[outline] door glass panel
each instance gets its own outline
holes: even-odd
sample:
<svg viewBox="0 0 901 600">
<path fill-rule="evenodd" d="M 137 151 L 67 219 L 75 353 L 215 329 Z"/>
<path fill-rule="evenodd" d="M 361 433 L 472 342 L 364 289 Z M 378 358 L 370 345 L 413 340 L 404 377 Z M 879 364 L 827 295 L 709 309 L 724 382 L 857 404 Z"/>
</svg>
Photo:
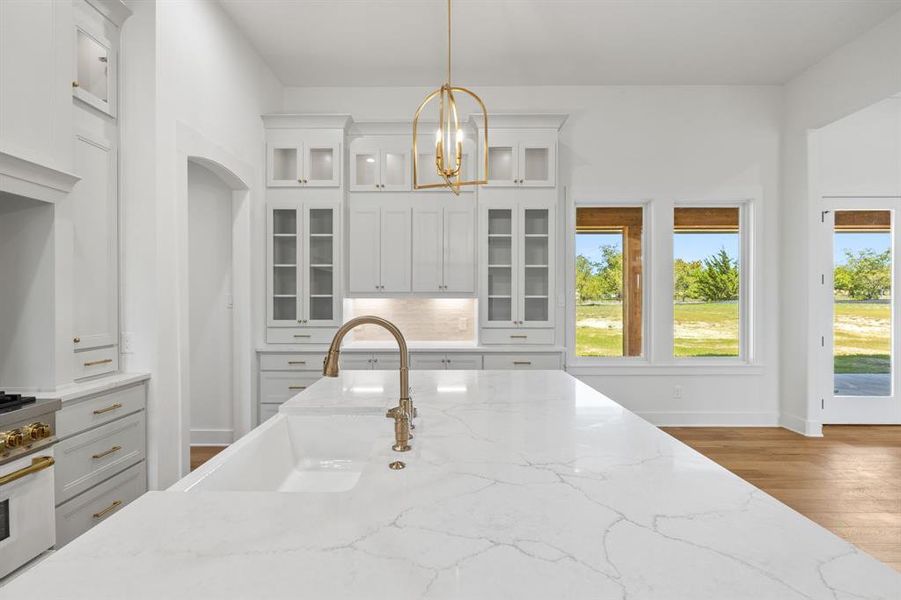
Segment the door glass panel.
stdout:
<svg viewBox="0 0 901 600">
<path fill-rule="evenodd" d="M 549 272 L 548 267 L 549 246 L 548 227 L 549 212 L 545 209 L 525 209 L 524 214 L 524 261 L 523 265 L 524 297 L 524 311 L 523 320 L 528 321 L 547 321 L 549 312 L 548 283 Z"/>
<path fill-rule="evenodd" d="M 488 296 L 487 313 L 489 321 L 512 321 L 512 313 L 512 209 L 489 209 L 488 214 Z"/>
<path fill-rule="evenodd" d="M 282 181 L 297 181 L 299 177 L 297 170 L 297 148 L 273 148 L 271 160 L 273 161 L 272 172 L 273 180 Z"/>
<path fill-rule="evenodd" d="M 524 153 L 523 179 L 527 181 L 546 181 L 548 178 L 548 148 L 539 147 L 537 148 L 525 148 Z"/>
<path fill-rule="evenodd" d="M 378 168 L 377 161 L 377 155 L 374 153 L 363 153 L 355 155 L 355 185 L 375 185 L 377 182 L 377 172 Z"/>
<path fill-rule="evenodd" d="M 105 102 L 108 101 L 108 70 L 109 50 L 97 40 L 78 28 L 77 33 L 77 77 L 78 87 Z"/>
<path fill-rule="evenodd" d="M 334 284 L 333 280 L 334 266 L 334 213 L 332 209 L 309 209 L 310 236 L 309 241 L 310 272 L 309 277 L 309 320 L 322 320 L 329 321 L 333 319 L 334 305 Z"/>
<path fill-rule="evenodd" d="M 891 396 L 892 290 L 892 240 L 890 211 L 856 211 L 836 211 L 833 244 L 834 283 L 833 338 L 834 393 L 839 396 Z"/>
<path fill-rule="evenodd" d="M 384 167 L 385 171 L 383 175 L 383 184 L 393 186 L 405 184 L 405 153 L 385 152 L 384 156 L 385 162 Z"/>
<path fill-rule="evenodd" d="M 309 166 L 310 172 L 309 179 L 315 181 L 330 181 L 334 179 L 333 152 L 333 148 L 312 148 L 310 151 L 310 164 Z"/>
<path fill-rule="evenodd" d="M 512 181 L 514 177 L 514 167 L 513 163 L 514 151 L 513 147 L 509 146 L 493 146 L 488 148 L 488 167 L 489 171 L 487 177 L 488 181 Z"/>
</svg>

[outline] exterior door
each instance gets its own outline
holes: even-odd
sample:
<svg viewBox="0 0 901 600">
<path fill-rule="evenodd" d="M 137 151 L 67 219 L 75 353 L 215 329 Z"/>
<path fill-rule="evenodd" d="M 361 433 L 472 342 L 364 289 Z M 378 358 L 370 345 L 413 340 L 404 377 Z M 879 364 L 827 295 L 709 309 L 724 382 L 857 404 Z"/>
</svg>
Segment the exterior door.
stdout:
<svg viewBox="0 0 901 600">
<path fill-rule="evenodd" d="M 899 288 L 899 272 L 895 264 L 899 238 L 897 227 L 897 200 L 851 199 L 827 200 L 821 215 L 823 246 L 829 251 L 821 253 L 822 269 L 820 302 L 821 358 L 818 362 L 823 423 L 851 423 L 862 424 L 901 423 L 901 402 L 899 398 L 899 374 L 895 360 L 899 347 L 899 307 L 895 299 Z"/>
</svg>

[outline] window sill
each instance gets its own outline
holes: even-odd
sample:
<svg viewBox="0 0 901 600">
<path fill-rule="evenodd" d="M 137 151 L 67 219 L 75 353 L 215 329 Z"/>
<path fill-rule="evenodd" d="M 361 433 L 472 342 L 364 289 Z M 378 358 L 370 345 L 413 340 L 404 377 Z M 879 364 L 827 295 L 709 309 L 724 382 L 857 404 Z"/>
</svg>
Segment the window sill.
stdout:
<svg viewBox="0 0 901 600">
<path fill-rule="evenodd" d="M 676 363 L 660 364 L 652 364 L 644 361 L 636 362 L 629 363 L 591 363 L 567 364 L 566 371 L 573 376 L 611 376 L 626 375 L 649 376 L 696 376 L 715 375 L 756 376 L 763 375 L 765 371 L 765 366 L 758 363 L 753 364 L 740 362 L 695 362 L 680 364 Z"/>
</svg>

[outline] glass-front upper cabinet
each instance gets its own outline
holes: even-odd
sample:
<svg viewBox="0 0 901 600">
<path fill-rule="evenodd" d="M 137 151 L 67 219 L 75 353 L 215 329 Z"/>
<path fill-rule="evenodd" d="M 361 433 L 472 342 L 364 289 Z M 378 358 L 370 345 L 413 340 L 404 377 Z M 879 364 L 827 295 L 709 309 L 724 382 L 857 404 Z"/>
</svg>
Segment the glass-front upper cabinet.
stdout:
<svg viewBox="0 0 901 600">
<path fill-rule="evenodd" d="M 371 139 L 359 138 L 351 144 L 349 161 L 350 171 L 350 191 L 409 191 L 411 187 L 411 163 L 409 138 L 404 137 L 402 141 L 393 139 L 389 140 L 379 138 Z"/>
<path fill-rule="evenodd" d="M 268 144 L 268 169 L 267 184 L 271 187 L 340 187 L 340 177 L 341 156 L 339 144 L 325 143 L 320 144 L 299 142 L 291 144 L 282 144 L 272 143 Z"/>
<path fill-rule="evenodd" d="M 537 201 L 518 201 L 489 204 L 483 211 L 482 230 L 486 232 L 482 247 L 487 259 L 484 269 L 482 309 L 482 325 L 488 327 L 551 327 L 553 323 L 554 251 L 554 215 L 552 203 Z"/>
<path fill-rule="evenodd" d="M 556 132 L 552 130 L 497 130 L 490 131 L 487 151 L 488 159 L 487 185 L 499 187 L 553 187 L 556 183 Z M 480 169 L 485 167 L 480 163 Z"/>
<path fill-rule="evenodd" d="M 119 32 L 117 28 L 95 9 L 86 3 L 77 3 L 75 9 L 74 16 L 75 28 L 74 69 L 72 81 L 73 97 L 111 116 L 116 117 L 117 69 L 117 59 Z"/>
<path fill-rule="evenodd" d="M 337 293 L 336 289 L 338 257 L 337 252 L 338 244 L 337 240 L 338 208 L 324 203 L 299 203 L 285 202 L 270 204 L 268 215 L 269 242 L 268 246 L 267 325 L 271 327 L 324 326 L 338 325 Z"/>
<path fill-rule="evenodd" d="M 433 136 L 424 136 L 418 136 L 417 142 L 418 166 L 417 179 L 419 185 L 445 184 L 443 178 L 438 175 L 436 165 L 435 141 Z M 475 172 L 474 168 L 477 158 L 475 143 L 468 138 L 463 141 L 463 149 L 461 161 L 461 181 L 475 180 Z M 461 192 L 471 192 L 476 190 L 475 186 L 461 187 Z M 430 190 L 447 191 L 447 188 L 430 188 Z"/>
</svg>

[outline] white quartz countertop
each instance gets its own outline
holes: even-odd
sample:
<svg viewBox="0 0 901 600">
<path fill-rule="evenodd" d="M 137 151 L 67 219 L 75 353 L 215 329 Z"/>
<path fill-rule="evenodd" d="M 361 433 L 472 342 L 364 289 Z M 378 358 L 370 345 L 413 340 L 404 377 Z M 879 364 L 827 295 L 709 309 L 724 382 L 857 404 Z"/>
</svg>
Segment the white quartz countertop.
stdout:
<svg viewBox="0 0 901 600">
<path fill-rule="evenodd" d="M 386 464 L 400 455 L 390 450 L 392 427 L 389 419 L 357 484 L 348 492 L 316 493 L 170 491 L 149 493 L 0 590 L 0 597 L 22 598 L 39 589 L 40 598 L 193 599 L 283 598 L 350 599 L 652 599 L 723 600 L 816 599 L 901 599 L 901 575 L 561 371 L 414 371 L 410 377 L 419 414 L 412 451 L 401 455 L 408 468 L 392 472 Z M 318 382 L 282 407 L 285 414 L 330 411 L 347 414 L 392 405 L 399 387 L 395 372 L 358 371 Z M 240 442 L 203 467 L 212 471 L 233 452 L 240 452 Z"/>
<path fill-rule="evenodd" d="M 97 379 L 74 383 L 62 386 L 53 391 L 38 392 L 34 395 L 41 399 L 59 399 L 64 403 L 116 389 L 146 381 L 150 379 L 150 373 L 144 372 L 124 372 L 105 376 Z"/>
<path fill-rule="evenodd" d="M 563 353 L 564 347 L 554 345 L 486 345 L 473 342 L 456 342 L 438 341 L 434 342 L 420 341 L 408 342 L 408 351 L 412 353 L 428 353 L 432 352 L 489 354 L 493 353 Z M 341 345 L 341 352 L 353 353 L 378 352 L 398 353 L 397 343 L 393 341 L 348 342 Z M 264 353 L 325 353 L 328 349 L 328 344 L 288 345 L 275 345 L 261 346 L 257 348 L 257 352 Z"/>
</svg>

